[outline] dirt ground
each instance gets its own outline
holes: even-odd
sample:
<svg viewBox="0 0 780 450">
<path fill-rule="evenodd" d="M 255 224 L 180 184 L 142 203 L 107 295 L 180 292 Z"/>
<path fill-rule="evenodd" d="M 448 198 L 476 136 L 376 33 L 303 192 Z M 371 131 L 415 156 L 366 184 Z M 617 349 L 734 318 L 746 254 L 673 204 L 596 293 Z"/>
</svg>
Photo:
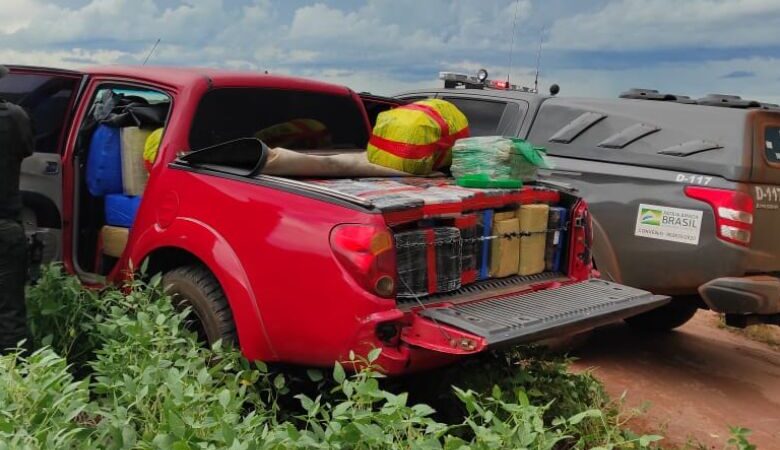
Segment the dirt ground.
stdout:
<svg viewBox="0 0 780 450">
<path fill-rule="evenodd" d="M 638 407 L 644 402 L 649 402 L 649 409 L 639 418 L 630 423 L 629 427 L 642 432 L 657 432 L 666 436 L 663 447 L 722 449 L 727 439 L 729 425 L 752 429 L 750 440 L 762 450 L 780 450 L 780 350 L 717 326 L 717 315 L 702 310 L 689 323 L 669 334 L 640 334 L 622 324 L 594 331 L 582 346 L 572 354 L 579 359 L 574 365 L 576 371 L 593 368 L 597 377 L 603 381 L 612 397 L 617 399 L 626 391 L 626 408 Z"/>
</svg>

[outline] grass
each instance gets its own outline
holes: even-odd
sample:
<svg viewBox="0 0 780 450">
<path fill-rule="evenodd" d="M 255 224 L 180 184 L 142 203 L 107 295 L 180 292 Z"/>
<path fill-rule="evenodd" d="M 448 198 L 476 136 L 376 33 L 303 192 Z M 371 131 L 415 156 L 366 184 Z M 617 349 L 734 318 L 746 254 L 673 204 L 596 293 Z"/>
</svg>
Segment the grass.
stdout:
<svg viewBox="0 0 780 450">
<path fill-rule="evenodd" d="M 742 328 L 731 327 L 725 324 L 725 316 L 721 314 L 722 315 L 718 315 L 717 324 L 719 328 L 728 330 L 729 332 L 743 336 L 750 340 L 764 344 L 775 350 L 780 350 L 780 327 L 763 324 L 752 325 Z"/>
</svg>

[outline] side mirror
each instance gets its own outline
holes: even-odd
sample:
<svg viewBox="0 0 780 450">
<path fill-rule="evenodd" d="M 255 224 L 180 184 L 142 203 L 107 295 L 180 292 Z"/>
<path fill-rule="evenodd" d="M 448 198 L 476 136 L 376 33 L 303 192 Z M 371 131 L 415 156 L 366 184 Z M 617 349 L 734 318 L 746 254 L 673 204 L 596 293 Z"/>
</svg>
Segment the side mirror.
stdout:
<svg viewBox="0 0 780 450">
<path fill-rule="evenodd" d="M 181 156 L 177 159 L 178 163 L 194 167 L 200 167 L 247 177 L 252 177 L 260 174 L 266 163 L 269 151 L 267 145 L 257 138 L 241 138 L 201 149 L 192 151 Z"/>
</svg>

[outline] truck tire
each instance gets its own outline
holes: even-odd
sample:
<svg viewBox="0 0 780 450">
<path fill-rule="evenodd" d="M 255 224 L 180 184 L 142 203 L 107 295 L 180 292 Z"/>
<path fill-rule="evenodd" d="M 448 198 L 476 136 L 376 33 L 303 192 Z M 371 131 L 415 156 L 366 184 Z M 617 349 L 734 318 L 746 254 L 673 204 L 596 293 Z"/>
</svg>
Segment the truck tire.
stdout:
<svg viewBox="0 0 780 450">
<path fill-rule="evenodd" d="M 699 308 L 695 302 L 688 298 L 675 298 L 669 303 L 661 307 L 636 316 L 624 320 L 632 327 L 644 331 L 668 331 L 681 326 L 686 323 L 695 315 Z"/>
<path fill-rule="evenodd" d="M 188 327 L 197 333 L 200 340 L 211 345 L 220 340 L 225 345 L 234 346 L 238 343 L 236 330 L 231 310 L 225 295 L 219 283 L 213 274 L 205 267 L 201 265 L 191 265 L 176 268 L 164 274 L 162 280 L 166 292 L 170 295 L 177 309 L 182 310 L 187 307 L 191 307 L 193 316 L 192 320 L 188 320 Z"/>
</svg>

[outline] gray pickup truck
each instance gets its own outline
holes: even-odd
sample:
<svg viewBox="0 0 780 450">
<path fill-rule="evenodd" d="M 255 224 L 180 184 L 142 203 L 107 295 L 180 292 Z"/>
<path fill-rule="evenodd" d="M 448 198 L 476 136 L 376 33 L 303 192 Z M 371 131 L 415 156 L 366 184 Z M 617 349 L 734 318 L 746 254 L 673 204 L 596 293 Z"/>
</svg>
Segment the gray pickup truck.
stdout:
<svg viewBox="0 0 780 450">
<path fill-rule="evenodd" d="M 522 88 L 461 75 L 442 73 L 446 88 L 400 93 L 396 99 L 443 98 L 456 104 L 469 118 L 472 135 L 500 135 L 520 137 L 547 148 L 556 168 L 542 173 L 546 180 L 575 188 L 591 207 L 595 235 L 593 252 L 597 268 L 604 278 L 673 297 L 674 301 L 663 307 L 628 320 L 633 325 L 646 330 L 668 330 L 686 323 L 700 307 L 726 314 L 727 323 L 738 326 L 760 323 L 780 323 L 780 111 L 776 106 L 729 96 L 712 95 L 698 100 L 634 88 L 615 99 L 569 98 L 544 95 Z"/>
</svg>

